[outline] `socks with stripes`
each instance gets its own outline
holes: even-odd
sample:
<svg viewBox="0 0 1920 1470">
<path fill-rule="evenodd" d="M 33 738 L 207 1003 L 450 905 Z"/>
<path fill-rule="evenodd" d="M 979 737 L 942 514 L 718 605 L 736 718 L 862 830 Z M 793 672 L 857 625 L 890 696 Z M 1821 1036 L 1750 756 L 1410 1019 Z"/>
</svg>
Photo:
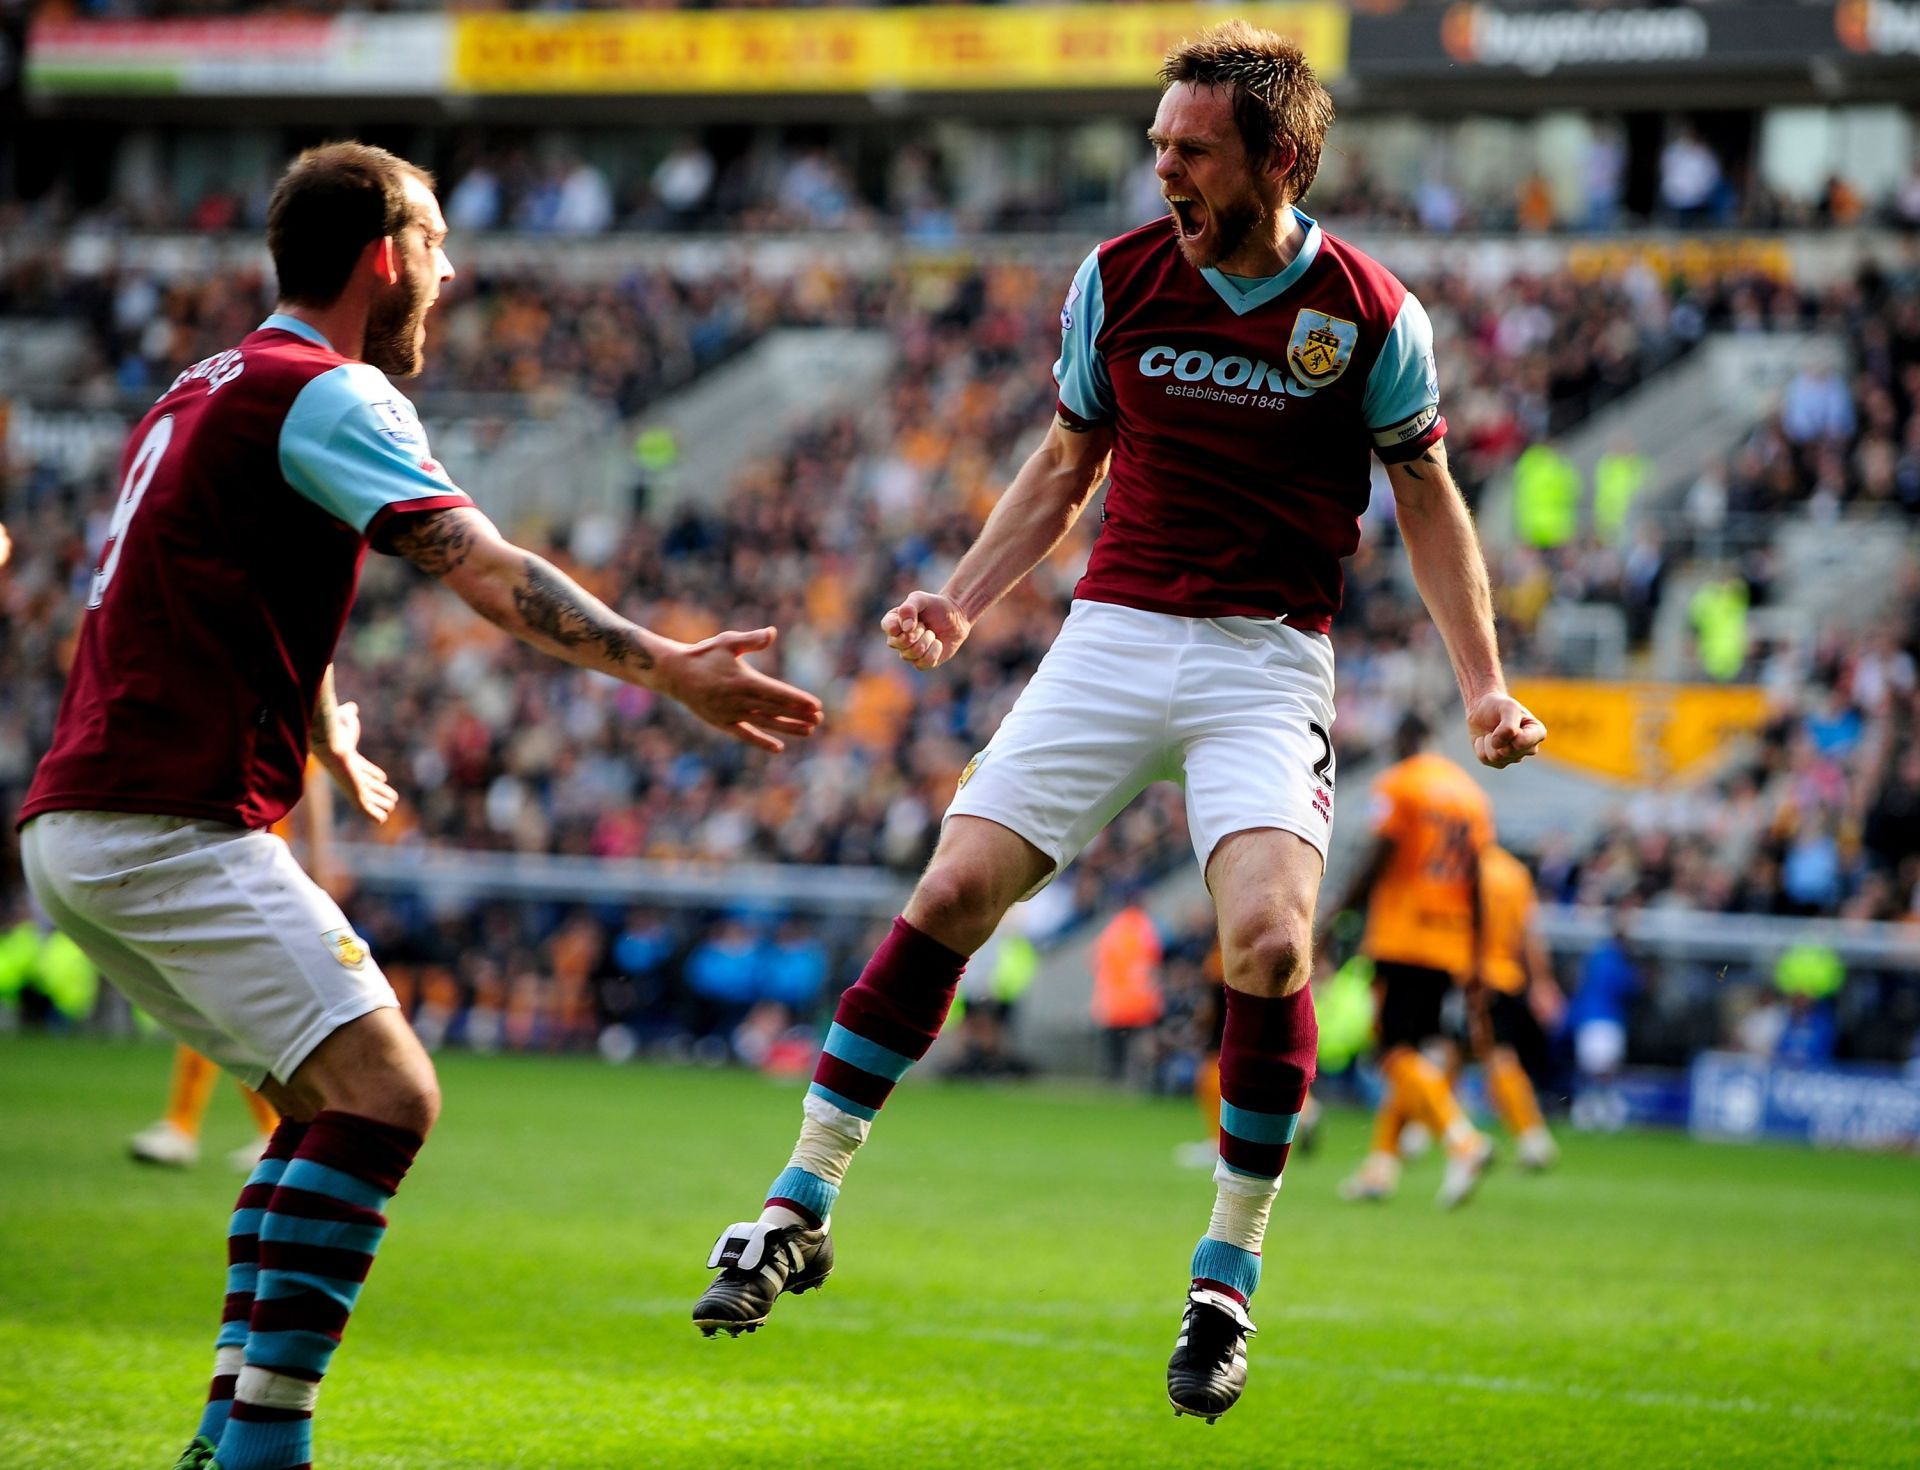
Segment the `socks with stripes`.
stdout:
<svg viewBox="0 0 1920 1470">
<path fill-rule="evenodd" d="M 410 1130 L 330 1109 L 319 1114 L 305 1130 L 258 1219 L 258 1267 L 242 1365 L 217 1455 L 222 1470 L 308 1470 L 311 1460 L 311 1418 L 319 1389 L 387 1226 L 383 1209 L 407 1172 L 423 1140 Z"/>
<path fill-rule="evenodd" d="M 805 1101 L 802 1133 L 787 1168 L 773 1181 L 761 1220 L 772 1224 L 817 1227 L 830 1215 L 848 1165 L 899 1078 L 928 1051 L 946 1019 L 967 957 L 944 947 L 899 916 L 854 985 L 843 992 Z"/>
<path fill-rule="evenodd" d="M 1310 994 L 1305 988 L 1283 997 L 1262 997 L 1228 987 L 1225 992 L 1226 1020 L 1220 1056 L 1221 1113 L 1215 1206 L 1208 1230 L 1194 1252 L 1191 1269 L 1194 1286 L 1227 1292 L 1244 1304 L 1257 1288 L 1260 1276 L 1260 1254 L 1269 1214 L 1316 1067 L 1318 1026 Z"/>
<path fill-rule="evenodd" d="M 215 1371 L 197 1434 L 217 1444 L 225 1428 L 243 1360 L 258 1273 L 259 1229 L 268 1201 L 308 1129 L 306 1124 L 283 1120 L 271 1136 L 262 1158 L 249 1177 L 240 1194 L 229 1225 L 227 1286 L 221 1325 L 216 1341 Z M 194 1055 L 181 1047 L 181 1056 Z"/>
</svg>

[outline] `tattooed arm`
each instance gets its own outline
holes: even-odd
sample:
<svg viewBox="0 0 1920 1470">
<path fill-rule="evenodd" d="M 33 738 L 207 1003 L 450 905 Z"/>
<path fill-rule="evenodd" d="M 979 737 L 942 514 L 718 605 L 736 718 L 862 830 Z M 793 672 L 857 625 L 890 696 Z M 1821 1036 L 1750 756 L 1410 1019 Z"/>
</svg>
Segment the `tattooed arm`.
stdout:
<svg viewBox="0 0 1920 1470">
<path fill-rule="evenodd" d="M 1447 647 L 1466 710 L 1475 750 L 1482 763 L 1496 768 L 1510 765 L 1532 753 L 1546 736 L 1545 727 L 1507 693 L 1496 636 L 1488 574 L 1468 509 L 1448 470 L 1444 442 L 1440 440 L 1412 461 L 1386 466 L 1395 495 L 1398 522 L 1419 591 Z"/>
<path fill-rule="evenodd" d="M 624 619 L 546 560 L 505 540 L 487 517 L 470 506 L 419 514 L 404 521 L 386 542 L 389 549 L 438 579 L 479 614 L 526 643 L 568 663 L 661 692 L 685 704 L 695 715 L 745 742 L 776 751 L 784 748 L 780 735 L 810 735 L 821 715 L 818 699 L 747 666 L 742 655 L 771 647 L 776 631 L 726 632 L 691 646 L 653 633 Z"/>
</svg>

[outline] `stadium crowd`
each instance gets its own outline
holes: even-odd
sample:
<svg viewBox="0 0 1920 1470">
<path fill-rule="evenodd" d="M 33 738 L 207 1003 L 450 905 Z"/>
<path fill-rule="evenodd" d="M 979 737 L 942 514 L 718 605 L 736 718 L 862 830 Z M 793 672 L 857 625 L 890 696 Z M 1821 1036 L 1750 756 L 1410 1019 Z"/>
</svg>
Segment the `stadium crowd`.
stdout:
<svg viewBox="0 0 1920 1470">
<path fill-rule="evenodd" d="M 1729 517 L 1763 517 L 1804 507 L 1822 519 L 1832 519 L 1844 509 L 1896 510 L 1920 518 L 1920 268 L 1896 276 L 1869 271 L 1817 313 L 1782 314 L 1785 303 L 1770 310 L 1757 301 L 1743 302 L 1733 321 L 1758 325 L 1761 320 L 1838 332 L 1852 346 L 1852 361 L 1842 371 L 1818 362 L 1801 370 L 1786 386 L 1778 410 L 1753 429 L 1723 462 L 1711 467 L 1689 494 L 1690 513 L 1704 535 L 1717 531 Z"/>
<path fill-rule="evenodd" d="M 394 773 L 406 799 L 379 841 L 715 864 L 752 860 L 915 868 L 929 852 L 951 783 L 1014 699 L 1062 616 L 1094 519 L 979 629 L 961 666 L 929 678 L 905 669 L 872 634 L 879 614 L 907 586 L 939 585 L 1050 408 L 1057 293 L 1073 262 L 1049 258 L 861 277 L 823 266 L 722 294 L 660 266 L 605 287 L 476 271 L 457 283 L 439 318 L 424 395 L 430 423 L 437 391 L 575 391 L 640 407 L 665 382 L 608 355 L 629 324 L 644 343 L 682 343 L 689 373 L 779 321 L 879 325 L 898 346 L 899 364 L 883 396 L 812 423 L 745 470 L 727 494 L 614 528 L 586 523 L 549 530 L 550 555 L 634 619 L 677 638 L 774 621 L 783 628 L 780 672 L 828 698 L 829 731 L 805 749 L 771 761 L 703 736 L 640 691 L 552 668 L 398 565 L 376 557 L 340 655 L 341 689 L 361 702 L 368 746 Z M 736 1032 L 755 1006 L 739 992 L 740 975 L 784 973 L 778 1005 L 793 1016 L 810 1009 L 797 974 L 837 974 L 866 941 L 859 923 L 813 927 L 759 910 L 675 916 L 485 906 L 454 915 L 365 897 L 362 919 L 380 950 L 421 976 L 420 1001 L 497 996 L 503 1037 L 577 1038 L 594 1018 L 632 1017 L 636 1035 Z M 1446 275 L 1416 282 L 1436 323 L 1456 467 L 1469 487 L 1682 350 L 1711 322 L 1862 321 L 1867 309 L 1845 287 L 1811 302 L 1755 278 L 1670 287 L 1640 270 L 1609 281 L 1522 278 L 1491 288 Z M 0 788 L 17 799 L 50 726 L 65 649 L 111 499 L 103 474 L 72 483 L 49 463 L 11 464 L 5 500 L 20 554 L 0 579 Z M 243 276 L 168 279 L 127 265 L 76 277 L 54 256 L 26 256 L 0 284 L 7 315 L 61 314 L 85 323 L 93 349 L 78 382 L 53 386 L 78 403 L 138 402 L 179 366 L 244 334 L 261 311 L 263 282 Z M 1358 764 L 1386 742 L 1400 711 L 1446 699 L 1446 662 L 1394 551 L 1391 498 L 1380 486 L 1338 631 L 1340 758 Z M 1147 795 L 1034 907 L 1032 937 L 1051 939 L 1187 855 L 1179 795 L 1164 787 Z M 1620 548 L 1586 541 L 1549 562 L 1526 550 L 1498 571 L 1520 667 L 1542 602 L 1514 591 L 1545 573 L 1544 597 L 1613 599 L 1620 584 L 1590 570 Z M 1584 884 L 1617 867 L 1612 846 L 1575 864 Z M 827 953 L 825 967 L 769 959 L 784 948 Z M 1576 552 L 1591 574 L 1568 575 Z"/>
<path fill-rule="evenodd" d="M 1729 913 L 1823 916 L 1920 922 L 1920 678 L 1920 578 L 1914 579 L 1890 619 L 1870 632 L 1823 638 L 1806 664 L 1761 671 L 1775 692 L 1773 711 L 1758 736 L 1706 785 L 1647 789 L 1623 806 L 1606 832 L 1585 852 L 1552 841 L 1536 862 L 1544 897 L 1611 908 L 1622 903 Z"/>
<path fill-rule="evenodd" d="M 1031 149 L 1016 134 L 929 128 L 907 139 L 850 128 L 798 127 L 787 129 L 639 130 L 604 136 L 474 129 L 443 138 L 438 165 L 448 221 L 460 235 L 507 230 L 528 236 L 581 238 L 633 232 L 788 233 L 864 231 L 938 245 L 981 233 L 1123 228 L 1161 208 L 1150 157 L 1130 165 Z M 1809 195 L 1789 195 L 1758 181 L 1749 162 L 1724 159 L 1690 130 L 1680 126 L 1649 165 L 1644 195 L 1628 193 L 1628 158 L 1618 129 L 1595 128 L 1577 173 L 1552 178 L 1535 167 L 1492 178 L 1466 165 L 1475 145 L 1469 137 L 1440 134 L 1418 166 L 1398 151 L 1370 152 L 1363 132 L 1328 162 L 1309 207 L 1337 230 L 1417 231 L 1423 235 L 1601 233 L 1655 224 L 1695 231 L 1853 228 L 1874 223 L 1911 232 L 1920 228 L 1920 157 L 1899 181 L 1868 187 L 1835 174 Z M 0 225 L 49 233 L 133 230 L 211 233 L 262 228 L 272 175 L 247 164 L 244 149 L 236 159 L 196 155 L 193 164 L 129 154 L 102 190 L 77 196 L 69 179 L 19 197 L 0 196 Z"/>
<path fill-rule="evenodd" d="M 977 267 L 957 292 L 945 284 L 967 258 L 929 252 L 890 271 L 862 270 L 815 255 L 794 269 L 757 268 L 745 257 L 692 269 L 681 261 L 636 264 L 609 280 L 588 282 L 548 268 L 470 266 L 448 286 L 431 319 L 427 374 L 409 391 L 431 411 L 438 393 L 577 394 L 629 415 L 780 325 L 882 326 L 912 335 L 919 312 L 971 330 L 981 301 L 1012 281 L 1036 327 L 1019 368 L 1036 376 L 1052 355 L 1052 310 L 1036 305 L 1076 264 L 1070 247 L 1044 247 L 1015 265 Z M 1487 282 L 1436 271 L 1413 281 L 1435 322 L 1446 387 L 1454 466 L 1470 490 L 1531 442 L 1561 432 L 1687 349 L 1711 323 L 1738 322 L 1748 300 L 1774 291 L 1761 277 L 1723 277 L 1673 290 L 1643 268 L 1590 280 L 1562 272 Z M 89 352 L 63 376 L 20 385 L 32 395 L 70 406 L 130 410 L 145 404 L 179 368 L 243 336 L 270 306 L 271 284 L 254 265 L 214 273 L 125 244 L 71 251 L 64 243 L 17 249 L 0 266 L 0 316 L 79 324 Z"/>
<path fill-rule="evenodd" d="M 414 396 L 512 394 L 518 403 L 557 391 L 590 398 L 627 417 L 779 326 L 875 324 L 884 310 L 884 281 L 859 279 L 822 263 L 779 279 L 758 275 L 747 265 L 719 274 L 637 265 L 606 282 L 568 280 L 534 268 L 471 271 L 450 282 L 430 320 L 433 337 L 426 373 L 413 387 Z M 74 269 L 61 247 L 20 252 L 0 274 L 0 317 L 75 321 L 85 328 L 88 351 L 63 378 L 30 384 L 35 392 L 76 407 L 130 410 L 152 399 L 180 367 L 228 347 L 255 326 L 272 305 L 272 279 L 256 264 L 222 271 L 118 265 L 99 270 Z"/>
</svg>

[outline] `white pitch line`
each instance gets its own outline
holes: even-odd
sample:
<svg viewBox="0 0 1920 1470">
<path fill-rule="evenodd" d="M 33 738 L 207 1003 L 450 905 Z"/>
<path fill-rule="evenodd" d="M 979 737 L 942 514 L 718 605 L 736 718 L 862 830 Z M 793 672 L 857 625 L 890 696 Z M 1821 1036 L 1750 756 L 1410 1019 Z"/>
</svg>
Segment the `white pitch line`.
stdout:
<svg viewBox="0 0 1920 1470">
<path fill-rule="evenodd" d="M 1270 1355 L 1256 1351 L 1257 1362 L 1285 1370 L 1432 1388 L 1448 1388 L 1493 1394 L 1631 1404 L 1638 1407 L 1749 1416 L 1775 1416 L 1821 1423 L 1874 1424 L 1901 1430 L 1920 1429 L 1920 1416 L 1761 1400 L 1742 1395 L 1719 1398 L 1674 1392 L 1606 1388 L 1580 1383 L 1560 1383 L 1518 1377 L 1337 1364 L 1307 1358 Z M 1085 1356 L 1139 1360 L 1139 1349 L 1098 1339 L 1070 1338 L 1043 1331 L 916 1323 L 816 1310 L 808 1315 L 808 1329 L 870 1335 L 891 1334 Z M 622 1303 L 629 1310 L 654 1303 Z M 677 1301 L 672 1304 L 676 1315 L 685 1305 Z"/>
</svg>

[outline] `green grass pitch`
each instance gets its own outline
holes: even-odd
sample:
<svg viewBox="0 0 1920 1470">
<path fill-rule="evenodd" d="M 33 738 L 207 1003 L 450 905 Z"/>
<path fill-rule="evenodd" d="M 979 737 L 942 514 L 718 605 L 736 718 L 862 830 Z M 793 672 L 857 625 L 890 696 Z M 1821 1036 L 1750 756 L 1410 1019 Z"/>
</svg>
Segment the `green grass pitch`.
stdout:
<svg viewBox="0 0 1920 1470">
<path fill-rule="evenodd" d="M 1563 1168 L 1545 1179 L 1498 1171 L 1467 1211 L 1441 1217 L 1430 1204 L 1439 1166 L 1416 1165 L 1391 1205 L 1343 1205 L 1334 1185 L 1365 1143 L 1361 1117 L 1335 1115 L 1320 1153 L 1296 1160 L 1273 1219 L 1247 1398 L 1214 1428 L 1171 1415 L 1163 1383 L 1191 1248 L 1212 1197 L 1205 1175 L 1172 1164 L 1173 1146 L 1201 1132 L 1190 1106 L 1063 1088 L 903 1088 L 853 1171 L 836 1225 L 840 1269 L 824 1293 L 784 1302 L 758 1336 L 702 1341 L 687 1321 L 713 1235 L 758 1203 L 797 1126 L 799 1089 L 736 1073 L 611 1068 L 585 1060 L 445 1058 L 446 1117 L 394 1208 L 392 1229 L 321 1402 L 317 1462 L 328 1470 L 608 1470 L 630 1467 L 1475 1467 L 1858 1467 L 1920 1464 L 1920 1167 L 1911 1159 L 1704 1147 L 1678 1137 L 1568 1138 Z M 191 1175 L 139 1169 L 123 1157 L 124 1136 L 158 1112 L 168 1067 L 164 1048 L 16 1038 L 0 1052 L 0 1465 L 9 1470 L 162 1470 L 188 1438 L 211 1357 L 226 1213 L 237 1185 L 218 1157 L 246 1134 L 238 1100 L 223 1086 L 209 1124 L 208 1161 Z"/>
</svg>

